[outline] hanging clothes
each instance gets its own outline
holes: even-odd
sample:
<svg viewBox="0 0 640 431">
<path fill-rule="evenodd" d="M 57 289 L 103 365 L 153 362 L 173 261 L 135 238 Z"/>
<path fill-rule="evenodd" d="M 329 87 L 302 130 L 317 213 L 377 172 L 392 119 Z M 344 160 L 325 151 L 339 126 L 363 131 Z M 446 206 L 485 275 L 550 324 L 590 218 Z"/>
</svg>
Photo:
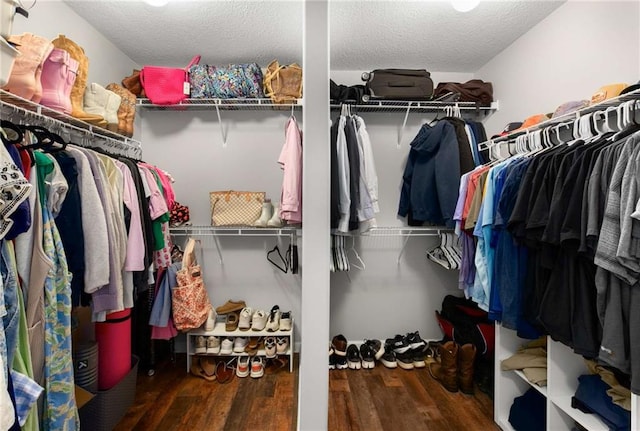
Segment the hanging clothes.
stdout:
<svg viewBox="0 0 640 431">
<path fill-rule="evenodd" d="M 285 128 L 285 142 L 280 153 L 278 161 L 283 171 L 283 178 L 281 192 L 279 211 L 279 218 L 292 224 L 302 222 L 302 138 L 300 129 L 294 116 L 291 116 L 287 122 Z"/>
</svg>

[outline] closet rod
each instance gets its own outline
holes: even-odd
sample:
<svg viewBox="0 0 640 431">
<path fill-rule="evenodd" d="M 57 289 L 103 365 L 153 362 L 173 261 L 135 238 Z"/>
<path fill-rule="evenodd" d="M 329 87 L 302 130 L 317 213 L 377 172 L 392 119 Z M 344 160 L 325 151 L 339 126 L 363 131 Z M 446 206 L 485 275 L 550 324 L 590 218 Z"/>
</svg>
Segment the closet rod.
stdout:
<svg viewBox="0 0 640 431">
<path fill-rule="evenodd" d="M 597 111 L 603 111 L 609 108 L 618 106 L 626 102 L 634 100 L 640 100 L 640 90 L 635 90 L 623 95 L 603 101 L 597 104 L 591 105 L 581 109 L 540 123 L 525 129 L 515 131 L 507 135 L 486 141 L 479 144 L 479 150 L 486 150 L 498 144 L 510 141 L 520 135 L 562 124 L 567 124 L 572 122 L 584 115 L 590 114 Z"/>
<path fill-rule="evenodd" d="M 73 143 L 82 146 L 110 151 L 114 148 L 118 148 L 118 155 L 134 158 L 141 159 L 142 155 L 141 142 L 94 126 L 83 121 L 14 95 L 0 89 L 0 108 L 5 118 L 19 123 L 24 122 L 27 117 L 30 124 L 45 127 L 54 126 L 69 133 L 73 133 L 83 138 L 91 140 L 98 139 L 103 140 L 109 148 L 93 143 Z M 20 118 L 12 118 L 16 116 Z"/>
</svg>

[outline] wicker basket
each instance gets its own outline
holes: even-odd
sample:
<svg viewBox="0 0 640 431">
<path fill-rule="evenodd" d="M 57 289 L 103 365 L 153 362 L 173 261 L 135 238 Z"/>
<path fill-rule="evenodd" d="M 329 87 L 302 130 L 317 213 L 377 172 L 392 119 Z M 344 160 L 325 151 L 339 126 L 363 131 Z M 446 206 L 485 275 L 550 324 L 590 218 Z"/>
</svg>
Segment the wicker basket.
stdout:
<svg viewBox="0 0 640 431">
<path fill-rule="evenodd" d="M 137 375 L 139 358 L 133 354 L 131 364 L 131 369 L 123 379 L 110 389 L 105 391 L 99 391 L 93 399 L 79 409 L 81 430 L 102 431 L 111 431 L 124 416 L 126 412 L 133 403 L 135 398 Z"/>
</svg>

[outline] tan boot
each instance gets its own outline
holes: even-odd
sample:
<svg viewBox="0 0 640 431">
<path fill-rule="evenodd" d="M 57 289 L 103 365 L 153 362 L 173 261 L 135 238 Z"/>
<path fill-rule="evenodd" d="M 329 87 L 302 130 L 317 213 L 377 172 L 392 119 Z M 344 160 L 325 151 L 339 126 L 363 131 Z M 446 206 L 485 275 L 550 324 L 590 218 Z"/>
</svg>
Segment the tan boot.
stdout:
<svg viewBox="0 0 640 431">
<path fill-rule="evenodd" d="M 94 125 L 105 128 L 107 127 L 107 122 L 102 116 L 86 113 L 83 109 L 84 106 L 83 99 L 87 84 L 89 64 L 89 60 L 82 48 L 74 42 L 63 35 L 59 35 L 52 42 L 55 47 L 66 50 L 70 55 L 74 59 L 79 63 L 78 71 L 74 85 L 71 92 L 71 101 L 72 109 L 71 116 Z"/>
<path fill-rule="evenodd" d="M 111 83 L 105 88 L 121 97 L 121 102 L 117 113 L 118 121 L 118 132 L 124 135 L 131 137 L 133 134 L 133 123 L 135 116 L 135 105 L 136 97 L 129 91 L 123 87 L 115 83 Z"/>
<path fill-rule="evenodd" d="M 43 65 L 45 61 L 51 53 L 54 47 L 48 39 L 29 33 L 24 33 L 21 35 L 12 35 L 8 40 L 12 43 L 16 44 L 20 54 L 15 60 L 10 77 L 4 89 L 22 98 L 38 103 L 41 101 L 42 93 L 41 75 Z"/>
<path fill-rule="evenodd" d="M 449 341 L 438 346 L 440 362 L 429 363 L 429 371 L 432 377 L 440 382 L 444 388 L 451 392 L 457 392 L 458 390 L 457 372 L 458 350 L 458 346 L 454 341 Z"/>
<path fill-rule="evenodd" d="M 458 382 L 460 390 L 466 394 L 474 394 L 474 363 L 476 355 L 476 347 L 472 344 L 465 344 L 460 346 L 458 352 Z"/>
</svg>

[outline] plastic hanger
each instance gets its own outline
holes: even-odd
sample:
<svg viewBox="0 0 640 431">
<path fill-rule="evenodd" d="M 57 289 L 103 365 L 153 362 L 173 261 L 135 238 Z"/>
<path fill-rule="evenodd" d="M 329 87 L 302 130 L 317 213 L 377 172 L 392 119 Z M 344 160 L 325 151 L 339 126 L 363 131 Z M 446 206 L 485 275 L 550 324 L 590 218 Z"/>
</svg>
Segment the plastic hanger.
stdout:
<svg viewBox="0 0 640 431">
<path fill-rule="evenodd" d="M 281 271 L 286 274 L 288 272 L 288 268 L 286 260 L 283 257 L 281 253 L 277 244 L 268 252 L 267 253 L 267 260 Z M 277 261 L 273 260 L 271 256 L 274 253 L 276 253 L 280 260 L 280 262 L 275 262 Z"/>
<path fill-rule="evenodd" d="M 358 253 L 355 248 L 355 237 L 351 237 L 352 240 L 350 249 L 356 257 L 356 258 L 360 264 L 360 266 L 359 267 L 358 265 L 354 263 L 350 264 L 358 269 L 363 270 L 367 267 L 366 266 L 366 265 Z"/>
<path fill-rule="evenodd" d="M 24 134 L 19 126 L 7 120 L 0 120 L 0 126 L 3 132 L 2 135 L 2 142 L 6 144 L 18 144 L 22 142 L 24 138 Z M 13 140 L 7 132 L 8 131 L 13 132 L 16 136 Z"/>
</svg>

